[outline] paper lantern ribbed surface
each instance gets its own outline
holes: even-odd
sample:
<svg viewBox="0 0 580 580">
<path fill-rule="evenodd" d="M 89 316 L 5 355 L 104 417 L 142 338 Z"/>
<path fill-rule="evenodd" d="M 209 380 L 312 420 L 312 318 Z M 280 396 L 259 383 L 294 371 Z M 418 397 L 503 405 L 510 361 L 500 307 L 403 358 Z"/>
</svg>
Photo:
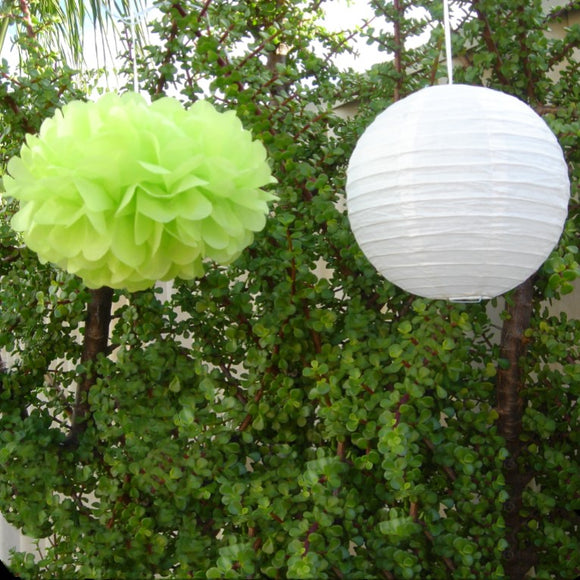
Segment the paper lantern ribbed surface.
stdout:
<svg viewBox="0 0 580 580">
<path fill-rule="evenodd" d="M 233 111 L 221 113 L 206 101 L 197 101 L 187 110 L 174 98 L 163 98 L 149 104 L 139 94 L 127 93 L 121 96 L 111 93 L 94 102 L 71 102 L 43 123 L 38 136 L 28 135 L 19 155 L 10 160 L 4 182 L 7 194 L 20 201 L 20 209 L 13 218 L 12 227 L 22 233 L 25 242 L 38 256 L 82 277 L 89 287 L 108 286 L 136 291 L 149 287 L 157 281 L 178 277 L 190 279 L 203 273 L 202 261 L 206 257 L 224 265 L 232 262 L 253 239 L 253 234 L 264 227 L 270 201 L 276 197 L 260 189 L 273 181 L 264 146 L 253 139 Z"/>
<path fill-rule="evenodd" d="M 534 273 L 550 254 L 560 237 L 566 217 L 569 189 L 567 166 L 559 143 L 545 122 L 526 104 L 514 97 L 491 89 L 461 85 L 442 85 L 423 89 L 394 104 L 381 113 L 362 135 L 351 157 L 347 173 L 347 204 L 351 226 L 359 245 L 372 264 L 390 281 L 409 292 L 429 298 L 472 300 L 497 296 L 515 287 Z"/>
</svg>

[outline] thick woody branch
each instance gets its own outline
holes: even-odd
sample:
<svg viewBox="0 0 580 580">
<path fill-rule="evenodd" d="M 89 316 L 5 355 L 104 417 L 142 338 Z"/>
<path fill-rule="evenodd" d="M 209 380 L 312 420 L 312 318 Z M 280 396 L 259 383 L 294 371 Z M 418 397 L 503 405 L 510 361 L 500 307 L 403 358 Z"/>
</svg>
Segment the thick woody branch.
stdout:
<svg viewBox="0 0 580 580">
<path fill-rule="evenodd" d="M 111 316 L 113 290 L 107 286 L 90 291 L 90 299 L 88 304 L 81 363 L 85 366 L 85 370 L 77 385 L 76 399 L 74 407 L 70 432 L 65 443 L 68 446 L 76 446 L 80 435 L 85 431 L 90 417 L 90 406 L 88 400 L 89 391 L 96 382 L 97 376 L 95 365 L 98 355 L 107 353 L 110 320 Z"/>
<path fill-rule="evenodd" d="M 533 474 L 519 468 L 518 461 L 522 445 L 520 438 L 524 405 L 521 393 L 524 381 L 521 365 L 526 352 L 527 340 L 525 333 L 530 324 L 532 308 L 533 288 L 532 280 L 528 279 L 515 290 L 507 310 L 508 315 L 503 325 L 501 339 L 500 356 L 502 360 L 497 377 L 497 407 L 499 415 L 498 427 L 500 433 L 504 438 L 510 455 L 506 461 L 504 475 L 510 496 L 504 511 L 509 547 L 506 551 L 505 573 L 508 578 L 514 580 L 523 578 L 536 561 L 535 551 L 518 543 L 518 534 L 523 524 L 521 515 L 522 501 L 522 494 Z"/>
<path fill-rule="evenodd" d="M 523 403 L 520 393 L 522 382 L 522 375 L 520 362 L 526 351 L 526 339 L 524 335 L 530 324 L 533 290 L 531 278 L 516 288 L 512 297 L 513 301 L 507 308 L 507 317 L 502 328 L 500 358 L 504 361 L 498 370 L 497 383 L 497 393 L 500 434 L 505 438 L 509 445 L 517 444 L 521 430 Z"/>
</svg>

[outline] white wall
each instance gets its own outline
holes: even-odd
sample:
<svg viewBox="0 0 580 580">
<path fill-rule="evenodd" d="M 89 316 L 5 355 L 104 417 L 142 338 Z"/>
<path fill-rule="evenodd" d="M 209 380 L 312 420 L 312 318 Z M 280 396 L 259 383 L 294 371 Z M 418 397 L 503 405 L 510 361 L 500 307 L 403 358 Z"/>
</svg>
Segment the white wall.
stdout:
<svg viewBox="0 0 580 580">
<path fill-rule="evenodd" d="M 25 536 L 18 530 L 9 524 L 0 513 L 0 559 L 8 566 L 10 559 L 10 550 L 14 549 L 17 551 L 31 552 L 32 553 L 36 551 L 35 541 Z"/>
</svg>

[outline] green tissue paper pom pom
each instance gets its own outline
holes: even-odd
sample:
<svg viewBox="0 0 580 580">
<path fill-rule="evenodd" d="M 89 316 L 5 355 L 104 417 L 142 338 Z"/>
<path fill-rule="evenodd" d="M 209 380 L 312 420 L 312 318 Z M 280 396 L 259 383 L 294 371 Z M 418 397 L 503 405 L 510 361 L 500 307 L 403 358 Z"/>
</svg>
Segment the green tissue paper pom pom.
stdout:
<svg viewBox="0 0 580 580">
<path fill-rule="evenodd" d="M 19 155 L 10 160 L 4 180 L 6 193 L 20 201 L 20 209 L 13 218 L 12 227 L 22 234 L 25 242 L 38 256 L 82 277 L 90 288 L 107 286 L 135 291 L 147 288 L 157 281 L 178 278 L 190 279 L 203 274 L 202 260 L 207 257 L 221 264 L 230 264 L 253 239 L 253 234 L 264 227 L 270 201 L 276 197 L 260 188 L 274 182 L 263 145 L 252 138 L 233 111 L 220 113 L 208 102 L 198 101 L 187 110 L 174 98 L 164 98 L 149 104 L 138 93 L 106 94 L 96 102 L 71 102 L 43 123 L 38 136 L 28 135 Z"/>
</svg>

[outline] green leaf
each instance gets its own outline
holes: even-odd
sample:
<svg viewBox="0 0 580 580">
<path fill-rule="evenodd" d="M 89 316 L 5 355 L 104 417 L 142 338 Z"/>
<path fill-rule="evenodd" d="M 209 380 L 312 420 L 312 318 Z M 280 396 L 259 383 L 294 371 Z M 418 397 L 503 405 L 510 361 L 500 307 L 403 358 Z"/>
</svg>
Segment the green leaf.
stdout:
<svg viewBox="0 0 580 580">
<path fill-rule="evenodd" d="M 391 358 L 395 359 L 399 358 L 402 354 L 403 352 L 403 348 L 398 344 L 394 344 L 389 347 L 388 351 Z"/>
</svg>

